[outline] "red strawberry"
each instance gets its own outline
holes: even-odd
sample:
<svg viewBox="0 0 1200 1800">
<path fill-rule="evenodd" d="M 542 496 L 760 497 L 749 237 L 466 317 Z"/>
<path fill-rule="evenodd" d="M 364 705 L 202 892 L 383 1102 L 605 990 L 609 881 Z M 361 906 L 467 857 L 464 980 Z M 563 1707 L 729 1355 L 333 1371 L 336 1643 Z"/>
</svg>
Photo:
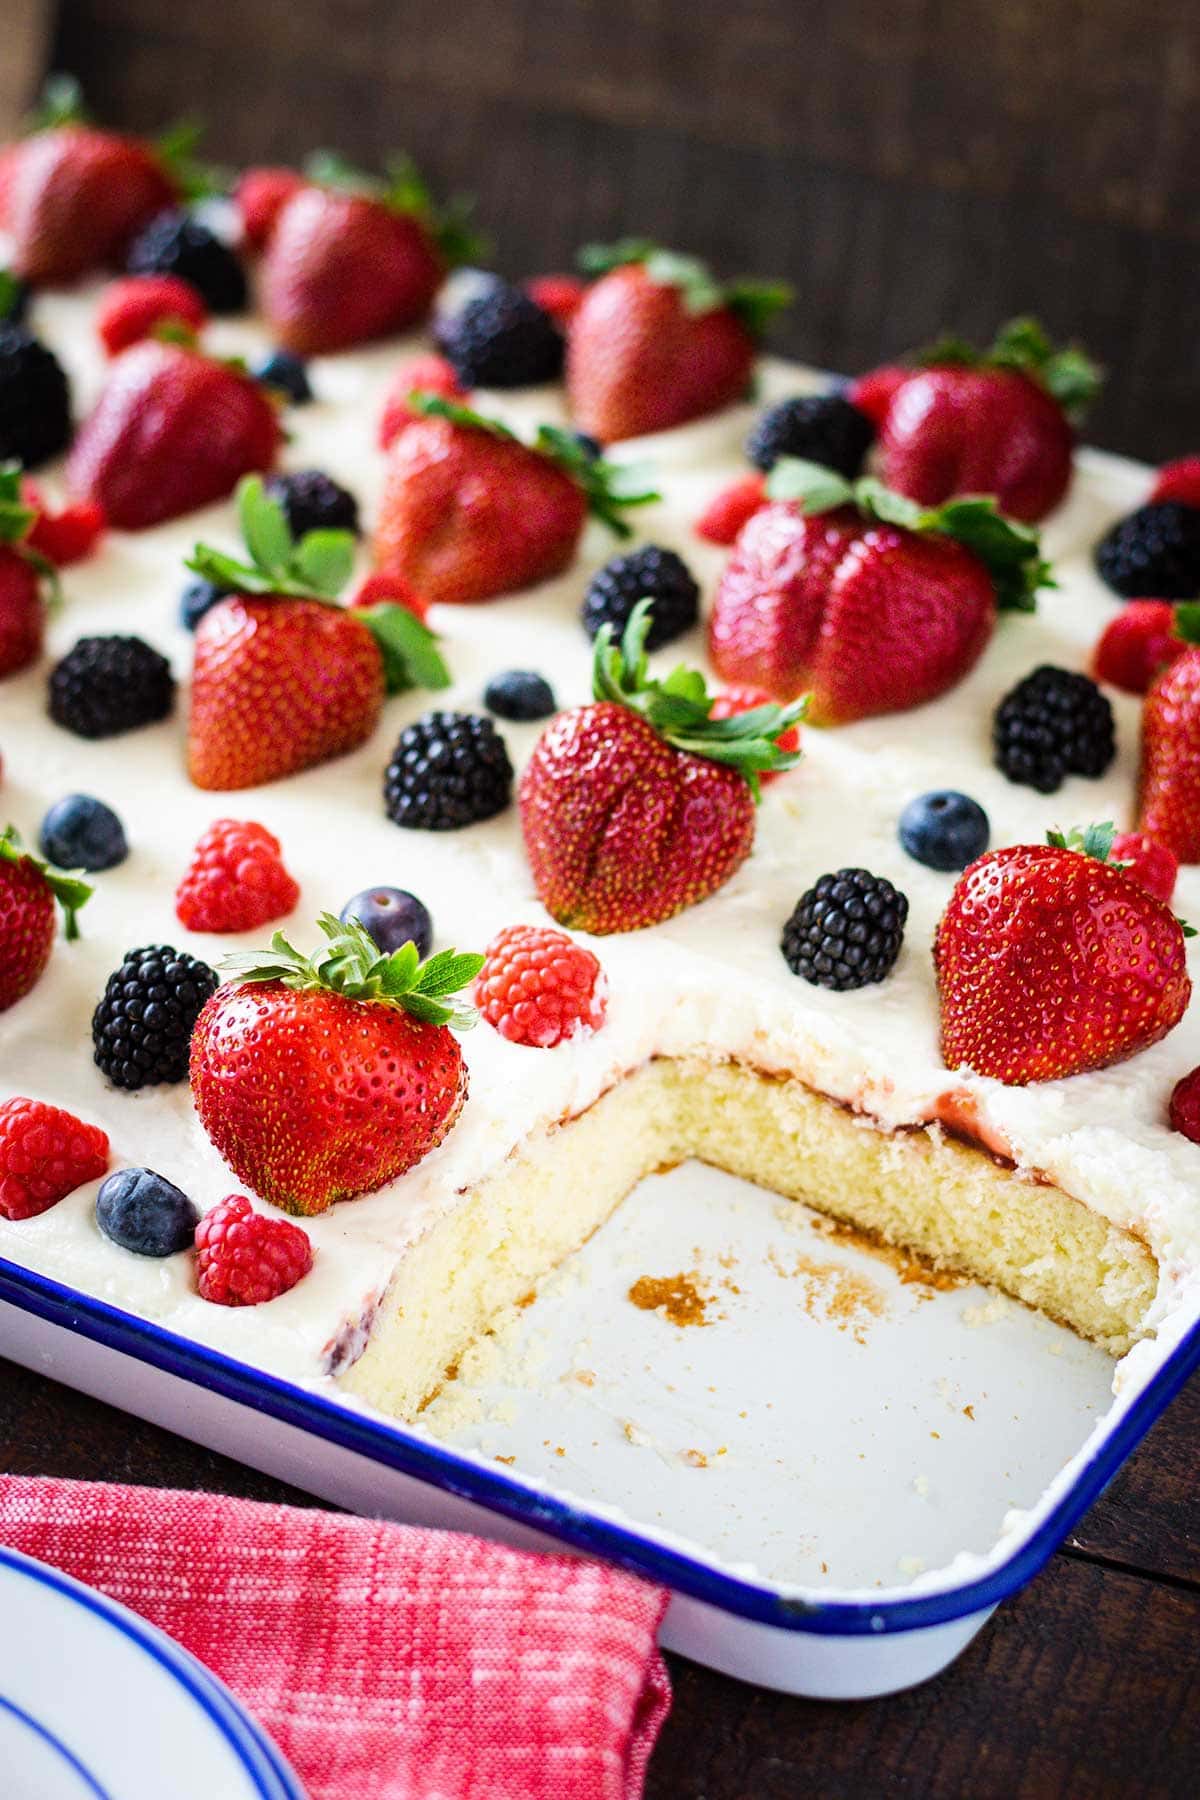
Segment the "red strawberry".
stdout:
<svg viewBox="0 0 1200 1800">
<path fill-rule="evenodd" d="M 136 275 L 125 277 L 111 284 L 102 295 L 96 315 L 97 333 L 108 356 L 113 357 L 134 343 L 170 328 L 177 334 L 195 335 L 207 323 L 208 313 L 202 296 L 186 281 L 172 275 Z"/>
<path fill-rule="evenodd" d="M 134 345 L 116 359 L 95 407 L 78 432 L 67 466 L 68 482 L 74 493 L 99 503 L 111 525 L 124 529 L 141 529 L 181 515 L 229 495 L 243 474 L 273 466 L 282 436 L 276 411 L 258 383 L 236 368 L 182 346 L 150 340 Z"/>
<path fill-rule="evenodd" d="M 408 426 L 424 418 L 425 414 L 409 404 L 415 390 L 434 394 L 453 401 L 465 401 L 468 397 L 466 391 L 461 388 L 452 365 L 442 356 L 430 353 L 405 362 L 397 371 L 387 391 L 379 423 L 378 442 L 381 449 L 387 450 Z"/>
<path fill-rule="evenodd" d="M 1098 642 L 1093 660 L 1093 675 L 1128 693 L 1144 695 L 1158 674 L 1184 652 L 1186 644 L 1175 632 L 1175 609 L 1170 602 L 1150 599 L 1135 599 L 1126 603 L 1119 614 L 1110 621 Z"/>
<path fill-rule="evenodd" d="M 232 1195 L 212 1208 L 200 1221 L 195 1232 L 197 1288 L 201 1298 L 211 1303 L 233 1306 L 263 1304 L 290 1290 L 312 1268 L 313 1254 L 310 1240 L 299 1227 L 254 1212 L 245 1196 Z"/>
<path fill-rule="evenodd" d="M 24 547 L 35 552 L 57 569 L 82 561 L 92 553 L 103 533 L 106 521 L 101 507 L 90 501 L 74 503 L 56 511 L 51 509 L 36 484 L 29 477 L 22 477 L 20 484 L 20 502 L 34 515 L 23 540 Z"/>
<path fill-rule="evenodd" d="M 1153 840 L 1141 833 L 1125 833 L 1117 836 L 1112 844 L 1111 861 L 1124 865 L 1127 874 L 1158 899 L 1169 905 L 1172 898 L 1178 873 L 1178 859 L 1166 846 Z"/>
<path fill-rule="evenodd" d="M 772 705 L 774 697 L 764 689 L 752 686 L 732 686 L 718 692 L 713 699 L 709 717 L 715 720 L 737 717 L 760 707 Z M 774 741 L 778 749 L 787 754 L 798 753 L 800 749 L 800 730 L 797 724 L 778 735 Z M 776 780 L 781 770 L 759 773 L 760 785 L 764 786 Z"/>
<path fill-rule="evenodd" d="M 766 477 L 756 473 L 741 478 L 720 491 L 696 521 L 694 527 L 696 534 L 707 541 L 723 546 L 731 546 L 750 517 L 766 503 Z"/>
<path fill-rule="evenodd" d="M 587 292 L 570 326 L 566 371 L 569 406 L 580 428 L 604 443 L 664 430 L 724 408 L 744 395 L 749 384 L 758 337 L 768 317 L 791 297 L 786 289 L 741 284 L 725 289 L 718 286 L 702 263 L 639 243 L 584 252 L 589 272 L 608 270 Z"/>
<path fill-rule="evenodd" d="M 982 357 L 956 340 L 934 347 L 891 397 L 881 431 L 881 473 L 889 486 L 925 505 L 936 506 L 957 494 L 990 494 L 1002 512 L 1024 522 L 1038 521 L 1060 503 L 1070 482 L 1074 436 L 1071 419 L 1091 400 L 1099 384 L 1099 373 L 1076 348 L 1055 352 L 1035 320 L 1015 320 L 1002 330 L 991 350 Z"/>
<path fill-rule="evenodd" d="M 1181 863 L 1200 863 L 1200 606 L 1188 603 L 1175 608 L 1176 628 L 1188 647 L 1160 673 L 1149 690 L 1142 712 L 1141 761 L 1137 829 L 1170 849 Z"/>
<path fill-rule="evenodd" d="M 808 691 L 812 722 L 827 725 L 921 704 L 945 692 L 971 670 L 992 635 L 997 605 L 1028 609 L 1045 574 L 1034 535 L 1000 520 L 989 500 L 955 501 L 932 516 L 868 479 L 852 485 L 838 475 L 784 459 L 771 474 L 768 493 L 797 495 L 765 506 L 744 526 L 716 594 L 710 621 L 710 654 L 724 680 L 763 687 L 780 700 Z"/>
<path fill-rule="evenodd" d="M 530 1047 L 547 1048 L 599 1029 L 605 1020 L 607 983 L 596 955 L 557 929 L 527 925 L 515 925 L 504 928 L 488 945 L 475 987 L 475 1000 L 483 1018 L 508 1041 Z"/>
<path fill-rule="evenodd" d="M 1169 1105 L 1169 1122 L 1172 1129 L 1180 1133 L 1193 1142 L 1200 1144 L 1200 1067 L 1193 1069 L 1176 1083 L 1171 1095 Z"/>
<path fill-rule="evenodd" d="M 30 550 L 30 533 L 36 514 L 27 499 L 16 464 L 0 468 L 0 678 L 20 671 L 37 658 L 43 646 L 45 618 L 42 584 L 45 567 Z"/>
<path fill-rule="evenodd" d="M 943 1058 L 950 1069 L 964 1066 L 1013 1086 L 1056 1079 L 1116 1063 L 1161 1040 L 1182 1018 L 1190 993 L 1183 929 L 1166 906 L 1106 859 L 1113 831 L 1106 825 L 1066 840 L 1052 833 L 1049 843 L 990 851 L 970 866 L 959 880 L 937 930 L 934 952 L 941 1008 Z"/>
<path fill-rule="evenodd" d="M 299 955 L 278 932 L 269 951 L 230 959 L 238 972 L 206 1002 L 191 1039 L 191 1090 L 203 1128 L 239 1178 L 263 1198 L 293 1213 L 313 1216 L 340 1200 L 377 1189 L 414 1166 L 442 1141 L 457 1119 L 467 1092 L 467 1073 L 450 1026 L 470 1020 L 447 999 L 477 975 L 483 958 L 446 951 L 421 964 L 413 944 L 384 956 L 356 920 L 343 924 L 326 913 L 319 924 L 329 942 L 311 959 Z"/>
<path fill-rule="evenodd" d="M 61 1108 L 22 1097 L 14 1097 L 0 1104 L 0 1214 L 10 1220 L 22 1220 L 40 1214 L 80 1186 L 104 1174 L 109 1160 L 109 1139 L 100 1128 L 87 1124 Z"/>
<path fill-rule="evenodd" d="M 307 184 L 304 176 L 291 168 L 275 166 L 250 167 L 240 176 L 234 187 L 232 197 L 240 216 L 245 242 L 254 249 L 262 250 L 268 241 L 280 212 L 289 199 Z"/>
<path fill-rule="evenodd" d="M 259 823 L 222 819 L 211 825 L 198 841 L 191 862 L 175 893 L 176 915 L 189 930 L 220 933 L 246 931 L 283 917 L 295 909 L 300 889 L 283 864 L 280 841 Z"/>
<path fill-rule="evenodd" d="M 428 603 L 400 576 L 379 571 L 366 574 L 347 604 L 351 610 L 362 610 L 389 603 L 402 606 L 424 622 L 428 613 Z"/>
<path fill-rule="evenodd" d="M 913 370 L 906 365 L 889 364 L 881 366 L 857 378 L 846 388 L 846 398 L 869 418 L 876 427 L 877 432 L 882 428 L 892 401 L 902 384 L 912 377 Z"/>
<path fill-rule="evenodd" d="M 1153 504 L 1168 501 L 1173 501 L 1200 509 L 1200 455 L 1192 455 L 1167 463 L 1160 468 L 1148 503 Z"/>
<path fill-rule="evenodd" d="M 754 839 L 754 784 L 759 773 L 790 767 L 797 757 L 780 751 L 775 740 L 798 720 L 803 707 L 766 709 L 716 722 L 702 676 L 681 667 L 662 683 L 649 679 L 644 649 L 651 608 L 645 600 L 634 609 L 619 650 L 607 625 L 597 635 L 593 687 L 597 702 L 558 714 L 536 744 L 520 785 L 521 824 L 535 884 L 545 907 L 559 923 L 598 934 L 638 929 L 662 921 L 720 888 L 748 856 Z"/>
<path fill-rule="evenodd" d="M 11 268 L 25 279 L 38 284 L 68 282 L 97 267 L 118 264 L 132 238 L 155 214 L 177 202 L 178 188 L 159 154 L 148 143 L 81 125 L 68 124 L 37 132 L 12 149 L 0 195 L 0 220 L 12 238 Z"/>
<path fill-rule="evenodd" d="M 93 890 L 80 880 L 50 870 L 45 862 L 24 850 L 11 824 L 0 835 L 0 1012 L 13 1005 L 33 988 L 46 967 L 54 941 L 56 900 L 63 910 L 65 936 L 70 940 L 79 936 L 76 914 Z"/>
<path fill-rule="evenodd" d="M 549 315 L 560 330 L 565 332 L 579 310 L 587 291 L 585 283 L 575 276 L 566 274 L 548 274 L 527 280 L 524 284 L 525 293 Z"/>
<path fill-rule="evenodd" d="M 619 468 L 588 456 L 571 433 L 543 425 L 532 448 L 519 441 L 505 427 L 447 401 L 427 396 L 421 404 L 429 416 L 405 430 L 391 451 L 374 543 L 375 558 L 381 570 L 401 576 L 429 603 L 470 603 L 514 591 L 561 573 L 574 559 L 590 506 L 619 535 L 629 535 L 618 510 L 657 497 L 643 490 L 633 491 Z"/>
</svg>

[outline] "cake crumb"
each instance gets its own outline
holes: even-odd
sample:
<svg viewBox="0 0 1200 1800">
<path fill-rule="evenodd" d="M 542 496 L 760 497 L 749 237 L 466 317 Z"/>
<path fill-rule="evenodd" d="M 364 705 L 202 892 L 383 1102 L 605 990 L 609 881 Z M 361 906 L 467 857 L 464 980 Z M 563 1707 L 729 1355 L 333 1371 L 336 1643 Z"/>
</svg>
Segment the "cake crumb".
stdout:
<svg viewBox="0 0 1200 1800">
<path fill-rule="evenodd" d="M 882 1292 L 875 1283 L 860 1273 L 835 1262 L 818 1262 L 800 1252 L 786 1263 L 773 1248 L 768 1253 L 768 1263 L 781 1278 L 801 1280 L 804 1285 L 803 1307 L 811 1319 L 833 1323 L 839 1331 L 850 1330 L 857 1344 L 866 1344 L 866 1327 L 872 1321 L 886 1316 L 886 1302 Z"/>
<path fill-rule="evenodd" d="M 972 1421 L 975 1421 L 975 1413 L 973 1405 L 969 1404 L 962 1407 L 962 1415 Z"/>
<path fill-rule="evenodd" d="M 926 1498 L 930 1492 L 930 1484 L 928 1476 L 924 1474 L 919 1474 L 913 1479 L 912 1488 L 919 1497 Z"/>
<path fill-rule="evenodd" d="M 926 1566 L 925 1560 L 921 1557 L 913 1555 L 907 1555 L 900 1558 L 897 1566 L 900 1573 L 906 1576 L 913 1577 L 923 1572 Z"/>
<path fill-rule="evenodd" d="M 819 1565 L 820 1571 L 823 1574 L 828 1574 L 828 1563 L 822 1560 Z"/>
<path fill-rule="evenodd" d="M 710 1459 L 701 1451 L 693 1448 L 681 1452 L 681 1459 L 686 1465 L 696 1468 L 708 1468 Z"/>
<path fill-rule="evenodd" d="M 510 1455 L 496 1454 L 493 1459 L 497 1462 L 507 1466 L 511 1466 L 515 1464 L 516 1459 L 514 1455 Z"/>
<path fill-rule="evenodd" d="M 565 1379 L 569 1379 L 588 1389 L 594 1387 L 596 1382 L 596 1375 L 593 1370 L 586 1368 L 580 1368 L 569 1371 Z"/>
<path fill-rule="evenodd" d="M 623 1431 L 626 1438 L 630 1443 L 638 1447 L 651 1447 L 653 1442 L 652 1437 L 630 1420 L 626 1420 L 623 1424 Z"/>
<path fill-rule="evenodd" d="M 627 1297 L 637 1308 L 658 1313 L 676 1326 L 707 1325 L 706 1311 L 710 1298 L 701 1292 L 697 1284 L 700 1279 L 698 1271 L 694 1269 L 690 1272 L 661 1277 L 642 1276 L 630 1286 Z"/>
<path fill-rule="evenodd" d="M 975 1329 L 995 1323 L 1007 1316 L 1011 1309 L 1004 1295 L 996 1294 L 980 1305 L 969 1305 L 964 1308 L 962 1314 L 963 1321 L 968 1327 Z"/>
</svg>

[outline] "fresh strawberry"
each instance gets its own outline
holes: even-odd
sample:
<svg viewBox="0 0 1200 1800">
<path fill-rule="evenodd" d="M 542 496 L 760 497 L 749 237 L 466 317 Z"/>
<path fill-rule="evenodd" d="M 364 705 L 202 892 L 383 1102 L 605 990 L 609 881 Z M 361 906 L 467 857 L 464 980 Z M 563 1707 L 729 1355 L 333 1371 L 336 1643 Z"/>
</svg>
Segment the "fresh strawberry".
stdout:
<svg viewBox="0 0 1200 1800">
<path fill-rule="evenodd" d="M 606 1016 L 607 981 L 596 955 L 556 929 L 521 924 L 506 927 L 488 944 L 473 995 L 482 1017 L 507 1041 L 530 1047 L 549 1048 L 599 1029 Z"/>
<path fill-rule="evenodd" d="M 1148 503 L 1153 504 L 1172 501 L 1200 509 L 1200 455 L 1192 455 L 1165 464 L 1159 470 Z"/>
<path fill-rule="evenodd" d="M 766 504 L 766 477 L 759 472 L 741 478 L 721 490 L 695 522 L 694 529 L 698 536 L 715 544 L 728 547 L 734 543 L 743 527 L 758 509 Z"/>
<path fill-rule="evenodd" d="M 175 895 L 176 916 L 189 930 L 219 933 L 249 931 L 286 916 L 295 908 L 301 890 L 283 864 L 280 841 L 258 822 L 219 819 L 202 834 Z"/>
<path fill-rule="evenodd" d="M 22 1097 L 14 1097 L 0 1104 L 0 1215 L 12 1221 L 37 1216 L 82 1185 L 99 1177 L 108 1168 L 109 1140 L 101 1129 L 84 1122 L 62 1108 Z"/>
<path fill-rule="evenodd" d="M 753 844 L 758 776 L 794 765 L 798 753 L 781 751 L 776 740 L 800 719 L 803 703 L 783 708 L 770 705 L 717 721 L 702 676 L 681 666 L 662 682 L 650 680 L 644 648 L 652 611 L 647 600 L 634 607 L 619 649 L 607 624 L 596 636 L 592 703 L 558 714 L 536 744 L 520 786 L 521 823 L 534 881 L 544 905 L 558 923 L 598 934 L 632 930 L 660 922 L 720 888 L 747 857 Z"/>
<path fill-rule="evenodd" d="M 1110 824 L 1070 835 L 1051 834 L 1046 845 L 1022 845 L 990 852 L 969 866 L 957 884 L 936 932 L 934 958 L 940 999 L 943 1058 L 950 1069 L 965 1067 L 1013 1086 L 1051 1080 L 1111 1065 L 1161 1040 L 1182 1018 L 1190 993 L 1183 929 L 1165 904 L 1107 860 L 1114 833 Z"/>
<path fill-rule="evenodd" d="M 1170 1098 L 1168 1115 L 1171 1128 L 1195 1143 L 1200 1144 L 1200 1066 L 1193 1069 L 1176 1083 Z"/>
<path fill-rule="evenodd" d="M 387 603 L 402 606 L 424 622 L 428 614 L 428 604 L 403 577 L 382 571 L 374 571 L 365 575 L 347 604 L 351 610 L 364 610 Z"/>
<path fill-rule="evenodd" d="M 522 443 L 504 426 L 437 396 L 413 397 L 427 417 L 404 431 L 391 450 L 374 543 L 375 560 L 381 569 L 404 578 L 429 603 L 470 603 L 514 591 L 559 574 L 573 561 L 589 509 L 621 536 L 630 535 L 620 509 L 658 498 L 642 486 L 639 472 L 589 456 L 573 433 L 542 425 L 532 446 Z"/>
<path fill-rule="evenodd" d="M 1056 352 L 1037 322 L 1020 318 L 1003 327 L 990 351 L 981 354 L 957 340 L 945 340 L 921 357 L 922 364 L 893 393 L 881 427 L 881 474 L 889 486 L 927 506 L 936 506 L 956 495 L 991 495 L 1002 512 L 1025 523 L 1041 519 L 1062 500 L 1070 481 L 1074 440 L 1072 421 L 1095 396 L 1100 373 L 1076 347 Z"/>
<path fill-rule="evenodd" d="M 91 555 L 103 534 L 106 522 L 101 507 L 89 501 L 75 503 L 56 510 L 51 508 L 36 483 L 30 477 L 22 477 L 20 483 L 20 503 L 32 513 L 32 521 L 22 541 L 25 549 L 33 551 L 56 569 L 75 564 Z"/>
<path fill-rule="evenodd" d="M 1186 603 L 1175 607 L 1175 630 L 1188 647 L 1158 675 L 1148 692 L 1142 713 L 1141 758 L 1137 828 L 1172 851 L 1180 863 L 1200 863 L 1200 603 Z"/>
<path fill-rule="evenodd" d="M 208 1211 L 197 1225 L 195 1235 L 197 1288 L 202 1300 L 229 1306 L 263 1304 L 290 1290 L 312 1268 L 313 1254 L 310 1240 L 298 1226 L 254 1212 L 245 1196 L 231 1195 Z"/>
<path fill-rule="evenodd" d="M 25 851 L 11 824 L 0 835 L 0 1011 L 6 1010 L 31 990 L 47 966 L 54 938 L 56 900 L 63 910 L 65 936 L 70 940 L 79 937 L 77 913 L 93 890 L 81 880 L 51 870 L 43 860 Z"/>
<path fill-rule="evenodd" d="M 430 393 L 452 401 L 465 402 L 469 396 L 460 386 L 454 369 L 445 357 L 431 353 L 407 361 L 398 369 L 386 393 L 378 431 L 378 442 L 381 449 L 387 450 L 408 426 L 424 418 L 425 414 L 411 405 L 411 397 L 414 392 Z"/>
<path fill-rule="evenodd" d="M 406 1172 L 440 1143 L 455 1123 L 467 1093 L 467 1073 L 450 1026 L 468 1024 L 474 1016 L 448 999 L 478 974 L 483 958 L 444 950 L 422 964 L 413 943 L 385 956 L 356 919 L 344 924 L 327 913 L 318 922 L 328 942 L 310 958 L 301 955 L 277 932 L 270 950 L 229 959 L 233 977 L 206 1002 L 191 1040 L 191 1087 L 201 1124 L 238 1177 L 264 1199 L 295 1214 L 316 1215 L 336 1202 L 376 1189 Z"/>
<path fill-rule="evenodd" d="M 208 312 L 202 296 L 186 280 L 170 275 L 134 275 L 121 278 L 110 285 L 101 297 L 96 316 L 97 333 L 107 355 L 111 357 L 147 337 L 172 333 L 189 337 L 200 331 L 207 322 Z"/>
<path fill-rule="evenodd" d="M 758 708 L 773 705 L 773 696 L 764 689 L 752 686 L 732 686 L 718 692 L 713 698 L 709 716 L 713 721 L 737 717 Z M 786 754 L 798 753 L 800 749 L 800 730 L 797 723 L 784 731 L 774 740 L 777 748 Z M 760 785 L 764 786 L 776 780 L 783 770 L 761 772 L 759 776 Z"/>
<path fill-rule="evenodd" d="M 745 525 L 718 587 L 710 620 L 710 654 L 725 681 L 762 687 L 782 701 L 808 691 L 812 722 L 826 725 L 919 705 L 940 695 L 966 675 L 990 639 L 998 606 L 1030 610 L 1046 572 L 1034 533 L 1001 519 L 989 499 L 959 500 L 929 512 L 867 477 L 855 483 L 812 465 L 781 458 L 767 482 L 771 501 Z"/>
<path fill-rule="evenodd" d="M 549 315 L 561 331 L 565 332 L 579 310 L 587 291 L 585 283 L 577 277 L 567 274 L 548 274 L 527 280 L 523 285 L 528 296 Z"/>
<path fill-rule="evenodd" d="M 588 290 L 570 326 L 566 371 L 567 392 L 573 417 L 582 430 L 605 443 L 667 429 L 721 409 L 742 397 L 748 388 L 759 336 L 770 316 L 791 298 L 787 288 L 744 283 L 722 288 L 702 263 L 635 240 L 608 247 L 593 246 L 580 257 L 586 272 L 601 276 Z"/>
<path fill-rule="evenodd" d="M 870 419 L 878 431 L 882 428 L 893 399 L 903 383 L 911 378 L 913 371 L 908 365 L 888 364 L 879 367 L 859 377 L 848 385 L 845 397 Z"/>
<path fill-rule="evenodd" d="M 232 198 L 240 217 L 244 240 L 252 248 L 260 251 L 265 248 L 280 212 L 288 201 L 307 184 L 304 176 L 294 169 L 277 166 L 258 166 L 249 168 L 240 176 L 233 189 Z"/>
<path fill-rule="evenodd" d="M 196 630 L 188 741 L 188 771 L 195 786 L 211 790 L 241 789 L 277 779 L 356 748 L 375 730 L 385 693 L 411 686 L 445 687 L 450 680 L 430 632 L 409 608 L 385 604 L 349 611 L 334 602 L 353 565 L 354 541 L 351 532 L 314 531 L 294 541 L 281 503 L 266 493 L 260 478 L 248 477 L 238 491 L 242 528 L 252 560 L 244 564 L 202 545 L 187 565 L 230 595 L 205 612 Z"/>
<path fill-rule="evenodd" d="M 17 464 L 0 465 L 0 678 L 20 671 L 34 661 L 42 651 L 45 623 L 44 578 L 48 571 L 40 553 L 32 548 L 30 538 L 36 515 L 28 500 Z"/>
<path fill-rule="evenodd" d="M 136 344 L 116 359 L 94 409 L 79 430 L 67 464 L 68 483 L 75 495 L 99 503 L 110 525 L 129 530 L 141 529 L 181 515 L 230 495 L 242 474 L 273 466 L 282 436 L 277 413 L 260 385 L 239 369 L 181 345 L 151 340 Z"/>
<path fill-rule="evenodd" d="M 1142 833 L 1123 833 L 1114 838 L 1111 851 L 1111 861 L 1124 866 L 1127 873 L 1156 898 L 1169 905 L 1173 895 L 1179 867 L 1178 860 L 1170 849 Z"/>
<path fill-rule="evenodd" d="M 1175 632 L 1175 608 L 1167 600 L 1135 599 L 1126 603 L 1105 629 L 1097 644 L 1093 659 L 1094 676 L 1130 694 L 1144 695 L 1158 674 L 1185 651 L 1187 645 Z"/>
</svg>

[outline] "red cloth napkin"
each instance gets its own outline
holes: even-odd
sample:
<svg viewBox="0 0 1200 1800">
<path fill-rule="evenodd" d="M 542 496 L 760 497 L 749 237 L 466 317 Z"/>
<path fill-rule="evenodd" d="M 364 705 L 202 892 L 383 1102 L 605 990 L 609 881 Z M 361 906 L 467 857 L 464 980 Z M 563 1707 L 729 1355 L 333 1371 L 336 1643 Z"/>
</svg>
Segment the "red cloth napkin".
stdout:
<svg viewBox="0 0 1200 1800">
<path fill-rule="evenodd" d="M 316 1800 L 635 1800 L 671 1695 L 656 1639 L 666 1594 L 612 1568 L 563 1555 L 532 1555 L 457 1534 L 420 1530 L 343 1515 L 197 1493 L 0 1475 L 0 1541 L 92 1585 L 168 1632 L 222 1678 L 271 1735 Z"/>
</svg>

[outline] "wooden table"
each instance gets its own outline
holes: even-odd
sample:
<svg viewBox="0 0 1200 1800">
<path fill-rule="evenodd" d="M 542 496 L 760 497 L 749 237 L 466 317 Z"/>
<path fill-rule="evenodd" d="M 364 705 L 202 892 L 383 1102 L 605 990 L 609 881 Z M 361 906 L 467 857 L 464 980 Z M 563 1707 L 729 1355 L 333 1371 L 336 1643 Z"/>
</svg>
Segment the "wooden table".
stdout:
<svg viewBox="0 0 1200 1800">
<path fill-rule="evenodd" d="M 962 1658 L 935 1682 L 886 1700 L 836 1705 L 797 1700 L 748 1687 L 672 1657 L 675 1702 L 651 1765 L 647 1800 L 781 1800 L 902 1795 L 1009 1800 L 1069 1795 L 1071 1800 L 1195 1795 L 1200 1789 L 1200 1386 L 1199 1379 L 1183 1394 L 1081 1526 L 1029 1589 L 1003 1606 Z M 0 1363 L 0 1469 L 212 1490 L 258 1499 L 315 1504 L 308 1496 L 12 1365 Z"/>
</svg>

